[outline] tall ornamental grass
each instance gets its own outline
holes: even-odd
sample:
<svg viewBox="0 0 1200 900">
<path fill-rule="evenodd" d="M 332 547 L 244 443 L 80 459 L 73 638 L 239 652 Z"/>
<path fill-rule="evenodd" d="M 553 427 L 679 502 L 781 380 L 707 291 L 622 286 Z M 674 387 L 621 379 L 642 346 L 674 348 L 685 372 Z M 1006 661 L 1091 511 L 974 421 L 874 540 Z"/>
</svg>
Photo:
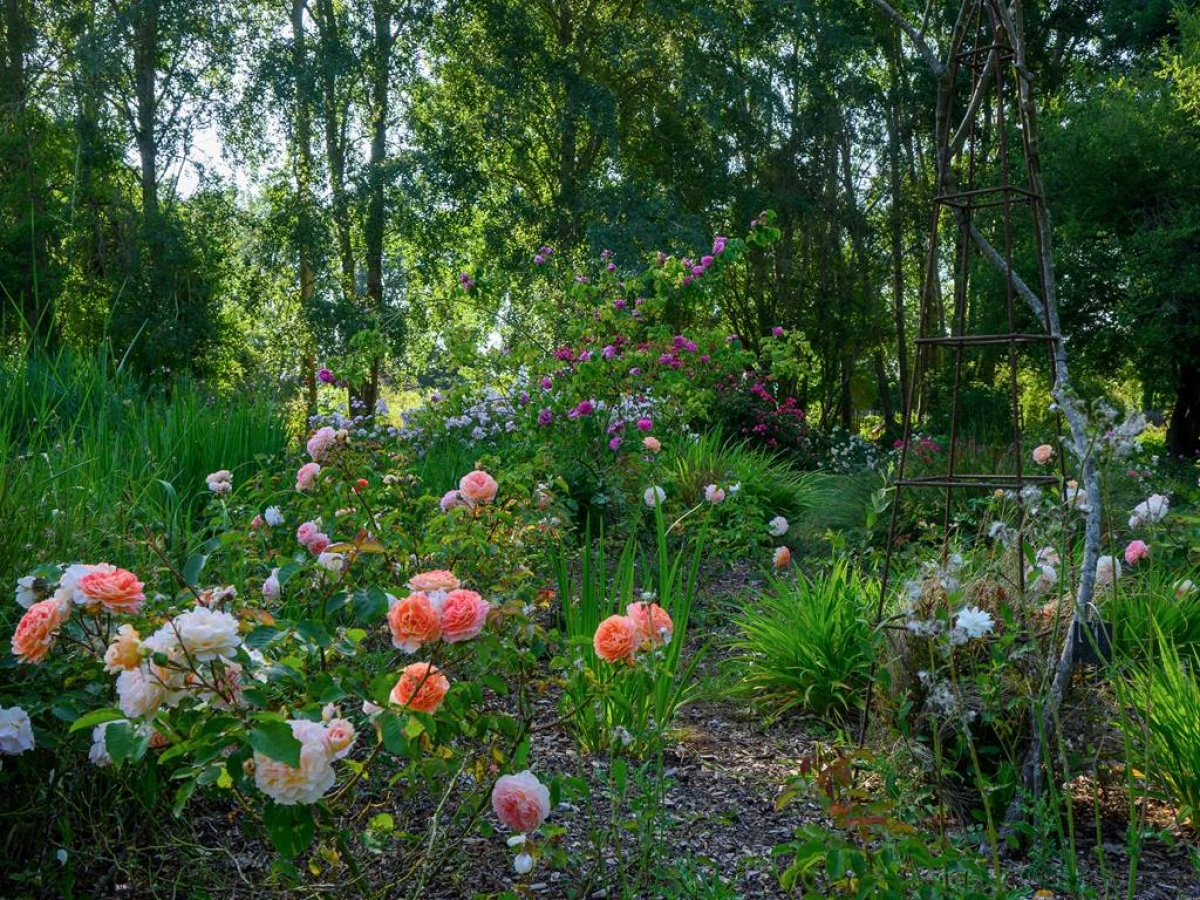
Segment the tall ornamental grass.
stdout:
<svg viewBox="0 0 1200 900">
<path fill-rule="evenodd" d="M 841 716 L 860 705 L 870 670 L 872 632 L 867 615 L 879 586 L 851 569 L 845 560 L 838 560 L 827 576 L 811 580 L 799 575 L 795 580 L 776 579 L 766 593 L 747 603 L 733 619 L 736 635 L 731 641 L 734 694 L 777 716 L 795 710 L 821 716 Z"/>
<path fill-rule="evenodd" d="M 216 397 L 196 381 L 175 380 L 168 389 L 154 390 L 139 382 L 103 351 L 93 356 L 35 353 L 0 361 L 0 524 L 6 539 L 0 543 L 0 577 L 6 584 L 38 563 L 87 559 L 94 562 L 119 553 L 127 564 L 131 546 L 153 535 L 163 551 L 181 562 L 203 523 L 198 519 L 206 492 L 205 475 L 220 468 L 234 471 L 235 484 L 250 477 L 285 446 L 288 431 L 281 407 L 273 397 L 244 393 Z"/>
</svg>

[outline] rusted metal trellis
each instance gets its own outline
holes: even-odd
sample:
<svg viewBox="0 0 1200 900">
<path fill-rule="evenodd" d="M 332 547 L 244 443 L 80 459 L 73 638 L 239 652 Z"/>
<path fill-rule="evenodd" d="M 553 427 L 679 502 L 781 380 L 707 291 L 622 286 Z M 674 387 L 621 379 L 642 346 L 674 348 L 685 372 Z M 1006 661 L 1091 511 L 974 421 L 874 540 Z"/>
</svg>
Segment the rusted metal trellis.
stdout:
<svg viewBox="0 0 1200 900">
<path fill-rule="evenodd" d="M 873 1 L 902 27 L 938 80 L 936 145 L 937 181 L 923 287 L 917 357 L 903 412 L 903 435 L 876 624 L 880 624 L 889 589 L 901 494 L 912 488 L 944 491 L 942 561 L 945 566 L 950 546 L 954 492 L 979 488 L 1012 491 L 1017 501 L 1017 519 L 1012 537 L 1016 547 L 1018 592 L 1024 595 L 1025 487 L 1061 485 L 1061 476 L 1025 472 L 1018 370 L 1021 347 L 1043 345 L 1048 353 L 1051 390 L 1059 404 L 1058 424 L 1061 435 L 1065 411 L 1091 506 L 1072 635 L 1088 615 L 1099 530 L 1099 499 L 1092 461 L 1086 450 L 1086 421 L 1074 404 L 1066 374 L 1066 353 L 1058 322 L 1049 231 L 1039 159 L 1032 80 L 1026 67 L 1019 0 L 963 0 L 941 60 L 926 39 L 924 24 L 917 28 L 884 0 Z M 1006 347 L 1011 424 L 1010 471 L 959 472 L 960 400 L 966 356 L 972 349 Z M 954 379 L 945 472 L 933 475 L 910 476 L 910 449 L 924 384 L 938 354 L 952 363 Z M 998 271 L 1003 279 L 1005 332 L 972 333 L 972 302 L 978 299 L 970 274 L 977 259 Z M 1019 214 L 1027 218 L 1036 270 L 1032 286 L 1018 275 L 1014 261 L 1014 225 Z M 1050 690 L 1050 703 L 1059 703 L 1074 663 L 1074 640 L 1068 639 Z M 1026 786 L 1035 793 L 1041 790 L 1040 727 L 1036 727 L 1024 773 Z M 953 309 L 946 328 L 941 323 L 943 269 L 953 268 Z M 953 223 L 953 254 L 942 254 L 941 242 L 947 215 Z M 859 741 L 865 741 L 871 707 L 871 687 Z M 1021 325 L 1031 317 L 1018 315 L 1024 305 L 1038 325 Z M 1048 709 L 1035 711 L 1044 726 Z"/>
</svg>

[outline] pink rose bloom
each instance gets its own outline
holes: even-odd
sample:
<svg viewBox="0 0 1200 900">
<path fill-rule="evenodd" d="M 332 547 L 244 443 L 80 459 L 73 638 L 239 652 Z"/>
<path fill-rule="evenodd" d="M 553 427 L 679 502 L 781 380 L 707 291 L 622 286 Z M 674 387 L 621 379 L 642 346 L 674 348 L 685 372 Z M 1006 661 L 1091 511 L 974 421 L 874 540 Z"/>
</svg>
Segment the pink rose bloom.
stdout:
<svg viewBox="0 0 1200 900">
<path fill-rule="evenodd" d="M 497 494 L 498 485 L 494 478 L 482 470 L 476 470 L 461 478 L 459 485 L 459 493 L 472 505 L 491 502 Z"/>
<path fill-rule="evenodd" d="M 668 613 L 658 604 L 650 602 L 637 602 L 627 606 L 626 614 L 636 625 L 639 638 L 643 641 L 647 641 L 656 644 L 667 644 L 673 634 L 673 623 Z"/>
<path fill-rule="evenodd" d="M 1144 542 L 1140 540 L 1133 540 L 1128 544 L 1124 554 L 1126 562 L 1131 566 L 1135 565 L 1138 561 L 1149 556 L 1149 546 Z"/>
<path fill-rule="evenodd" d="M 310 462 L 301 466 L 297 473 L 296 482 L 296 489 L 299 491 L 308 491 L 313 485 L 317 476 L 321 470 L 321 466 L 315 462 Z"/>
<path fill-rule="evenodd" d="M 528 769 L 515 775 L 505 775 L 497 780 L 492 793 L 492 806 L 501 823 L 514 831 L 522 834 L 534 831 L 545 821 L 550 811 L 550 793 Z"/>
<path fill-rule="evenodd" d="M 659 440 L 652 436 L 648 436 L 643 439 L 643 445 L 645 449 L 653 453 L 658 453 L 661 449 L 661 444 Z"/>
<path fill-rule="evenodd" d="M 709 484 L 705 489 L 704 495 L 707 502 L 714 504 L 720 503 L 726 498 L 726 492 L 721 488 L 714 484 Z"/>
<path fill-rule="evenodd" d="M 449 591 L 442 603 L 440 617 L 441 633 L 442 639 L 450 643 L 465 641 L 476 637 L 481 631 L 486 621 L 490 606 L 477 592 L 463 589 Z"/>
<path fill-rule="evenodd" d="M 70 606 L 55 599 L 51 598 L 33 604 L 22 617 L 11 640 L 11 651 L 20 661 L 30 663 L 40 663 L 54 645 L 58 629 L 64 624 L 69 616 Z"/>
<path fill-rule="evenodd" d="M 87 605 L 97 603 L 109 612 L 129 614 L 136 613 L 144 600 L 143 585 L 134 574 L 126 570 L 109 566 L 98 566 L 97 570 L 82 576 L 76 583 L 76 591 L 84 596 L 90 601 Z"/>
<path fill-rule="evenodd" d="M 319 529 L 313 521 L 307 521 L 298 527 L 296 534 L 297 541 L 301 544 L 307 546 L 309 542 L 315 535 L 319 533 Z"/>
<path fill-rule="evenodd" d="M 336 443 L 336 430 L 329 426 L 321 427 L 308 441 L 306 449 L 313 460 L 319 460 L 329 448 Z"/>
<path fill-rule="evenodd" d="M 324 533 L 319 532 L 310 538 L 306 545 L 307 548 L 311 554 L 319 556 L 331 545 L 331 539 Z"/>
<path fill-rule="evenodd" d="M 458 490 L 452 490 L 445 493 L 440 501 L 440 507 L 443 512 L 447 512 L 451 509 L 457 507 L 470 506 L 463 498 Z"/>
<path fill-rule="evenodd" d="M 1032 452 L 1032 457 L 1034 462 L 1039 465 L 1044 465 L 1050 462 L 1054 456 L 1054 448 L 1046 443 L 1035 448 Z"/>
</svg>

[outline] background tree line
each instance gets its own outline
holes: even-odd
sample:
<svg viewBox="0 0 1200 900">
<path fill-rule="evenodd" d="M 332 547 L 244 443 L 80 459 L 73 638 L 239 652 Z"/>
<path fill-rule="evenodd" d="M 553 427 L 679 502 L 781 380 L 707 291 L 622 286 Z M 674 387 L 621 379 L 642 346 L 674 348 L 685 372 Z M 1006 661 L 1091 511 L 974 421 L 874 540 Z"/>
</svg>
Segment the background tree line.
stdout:
<svg viewBox="0 0 1200 900">
<path fill-rule="evenodd" d="M 361 403 L 373 403 L 382 379 L 438 372 L 451 342 L 546 333 L 556 298 L 530 259 L 546 243 L 567 270 L 609 248 L 620 267 L 640 266 L 647 253 L 700 251 L 718 231 L 738 232 L 763 209 L 775 209 L 782 236 L 731 288 L 716 313 L 752 344 L 776 325 L 803 332 L 814 351 L 811 372 L 795 388 L 824 425 L 851 425 L 857 410 L 872 409 L 893 422 L 911 376 L 933 180 L 933 82 L 891 25 L 870 3 L 839 0 L 234 0 L 4 0 L 0 81 L 0 328 L 13 353 L 36 341 L 84 349 L 105 341 L 147 374 L 190 372 L 232 384 L 262 374 L 313 394 L 318 363 L 339 358 Z M 1191 454 L 1200 439 L 1200 18 L 1171 0 L 1041 0 L 1025 4 L 1044 108 L 1045 156 L 1065 323 L 1086 376 L 1138 384 L 1144 408 L 1174 411 L 1171 449 Z M 1002 284 L 973 262 L 972 328 L 1000 330 Z M 996 398 L 999 356 L 981 352 L 970 361 L 968 383 L 985 406 Z M 453 288 L 461 271 L 488 280 L 490 302 Z M 931 15 L 952 16 L 958 4 L 933 3 Z M 938 410 L 937 375 L 928 408 Z"/>
</svg>

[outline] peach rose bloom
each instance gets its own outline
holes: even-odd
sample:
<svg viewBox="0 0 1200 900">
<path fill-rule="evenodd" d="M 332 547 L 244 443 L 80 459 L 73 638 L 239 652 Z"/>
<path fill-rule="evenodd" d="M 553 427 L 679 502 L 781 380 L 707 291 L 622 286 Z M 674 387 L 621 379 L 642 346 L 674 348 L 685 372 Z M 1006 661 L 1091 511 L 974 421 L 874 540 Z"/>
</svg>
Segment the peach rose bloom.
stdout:
<svg viewBox="0 0 1200 900">
<path fill-rule="evenodd" d="M 390 695 L 390 701 L 413 711 L 433 714 L 439 709 L 450 686 L 448 679 L 437 668 L 426 662 L 412 663 L 405 668 Z"/>
<path fill-rule="evenodd" d="M 127 624 L 121 626 L 104 654 L 105 671 L 114 674 L 137 667 L 141 661 L 141 645 L 138 632 L 131 626 Z"/>
<path fill-rule="evenodd" d="M 632 660 L 640 642 L 638 626 L 635 620 L 629 616 L 613 615 L 601 622 L 594 635 L 593 644 L 596 653 L 600 658 L 613 663 L 623 660 Z"/>
<path fill-rule="evenodd" d="M 480 633 L 485 623 L 490 606 L 478 593 L 464 589 L 449 591 L 441 605 L 441 635 L 443 640 L 450 643 L 470 640 Z"/>
<path fill-rule="evenodd" d="M 408 583 L 410 590 L 422 592 L 439 591 L 451 591 L 460 587 L 460 581 L 453 573 L 447 570 L 434 570 L 415 575 Z"/>
<path fill-rule="evenodd" d="M 11 640 L 11 651 L 20 661 L 37 664 L 42 661 L 54 644 L 57 631 L 69 618 L 70 606 L 51 598 L 33 604 L 22 617 Z"/>
<path fill-rule="evenodd" d="M 492 806 L 501 823 L 518 833 L 532 832 L 544 822 L 550 811 L 550 792 L 528 769 L 515 775 L 504 775 L 497 780 L 492 793 Z"/>
<path fill-rule="evenodd" d="M 305 464 L 297 471 L 296 486 L 296 491 L 306 491 L 312 487 L 315 482 L 317 476 L 321 470 L 321 466 L 317 463 L 311 462 Z"/>
<path fill-rule="evenodd" d="M 773 565 L 776 570 L 782 570 L 788 567 L 791 563 L 791 552 L 789 548 L 785 546 L 781 546 L 774 551 L 773 558 Z"/>
<path fill-rule="evenodd" d="M 475 470 L 463 477 L 459 483 L 459 492 L 471 505 L 491 502 L 496 496 L 498 489 L 498 485 L 494 478 L 482 470 Z"/>
<path fill-rule="evenodd" d="M 1050 462 L 1054 456 L 1054 448 L 1046 443 L 1035 448 L 1032 452 L 1032 457 L 1034 462 L 1039 465 L 1044 465 Z"/>
<path fill-rule="evenodd" d="M 626 615 L 635 622 L 640 640 L 660 644 L 668 643 L 673 633 L 673 623 L 669 615 L 662 607 L 655 603 L 641 602 L 636 602 L 627 606 Z"/>
<path fill-rule="evenodd" d="M 90 601 L 97 603 L 109 612 L 131 614 L 138 612 L 145 598 L 142 584 L 134 574 L 121 568 L 105 567 L 108 571 L 100 569 L 82 576 L 76 584 L 76 590 Z"/>
<path fill-rule="evenodd" d="M 645 449 L 653 453 L 658 453 L 661 449 L 661 442 L 656 438 L 652 436 L 648 436 L 643 439 L 643 445 Z"/>
<path fill-rule="evenodd" d="M 409 595 L 391 607 L 388 612 L 387 617 L 393 645 L 404 652 L 410 654 L 416 652 L 423 644 L 435 641 L 441 636 L 441 630 L 438 613 L 425 593 L 418 592 Z"/>
</svg>

